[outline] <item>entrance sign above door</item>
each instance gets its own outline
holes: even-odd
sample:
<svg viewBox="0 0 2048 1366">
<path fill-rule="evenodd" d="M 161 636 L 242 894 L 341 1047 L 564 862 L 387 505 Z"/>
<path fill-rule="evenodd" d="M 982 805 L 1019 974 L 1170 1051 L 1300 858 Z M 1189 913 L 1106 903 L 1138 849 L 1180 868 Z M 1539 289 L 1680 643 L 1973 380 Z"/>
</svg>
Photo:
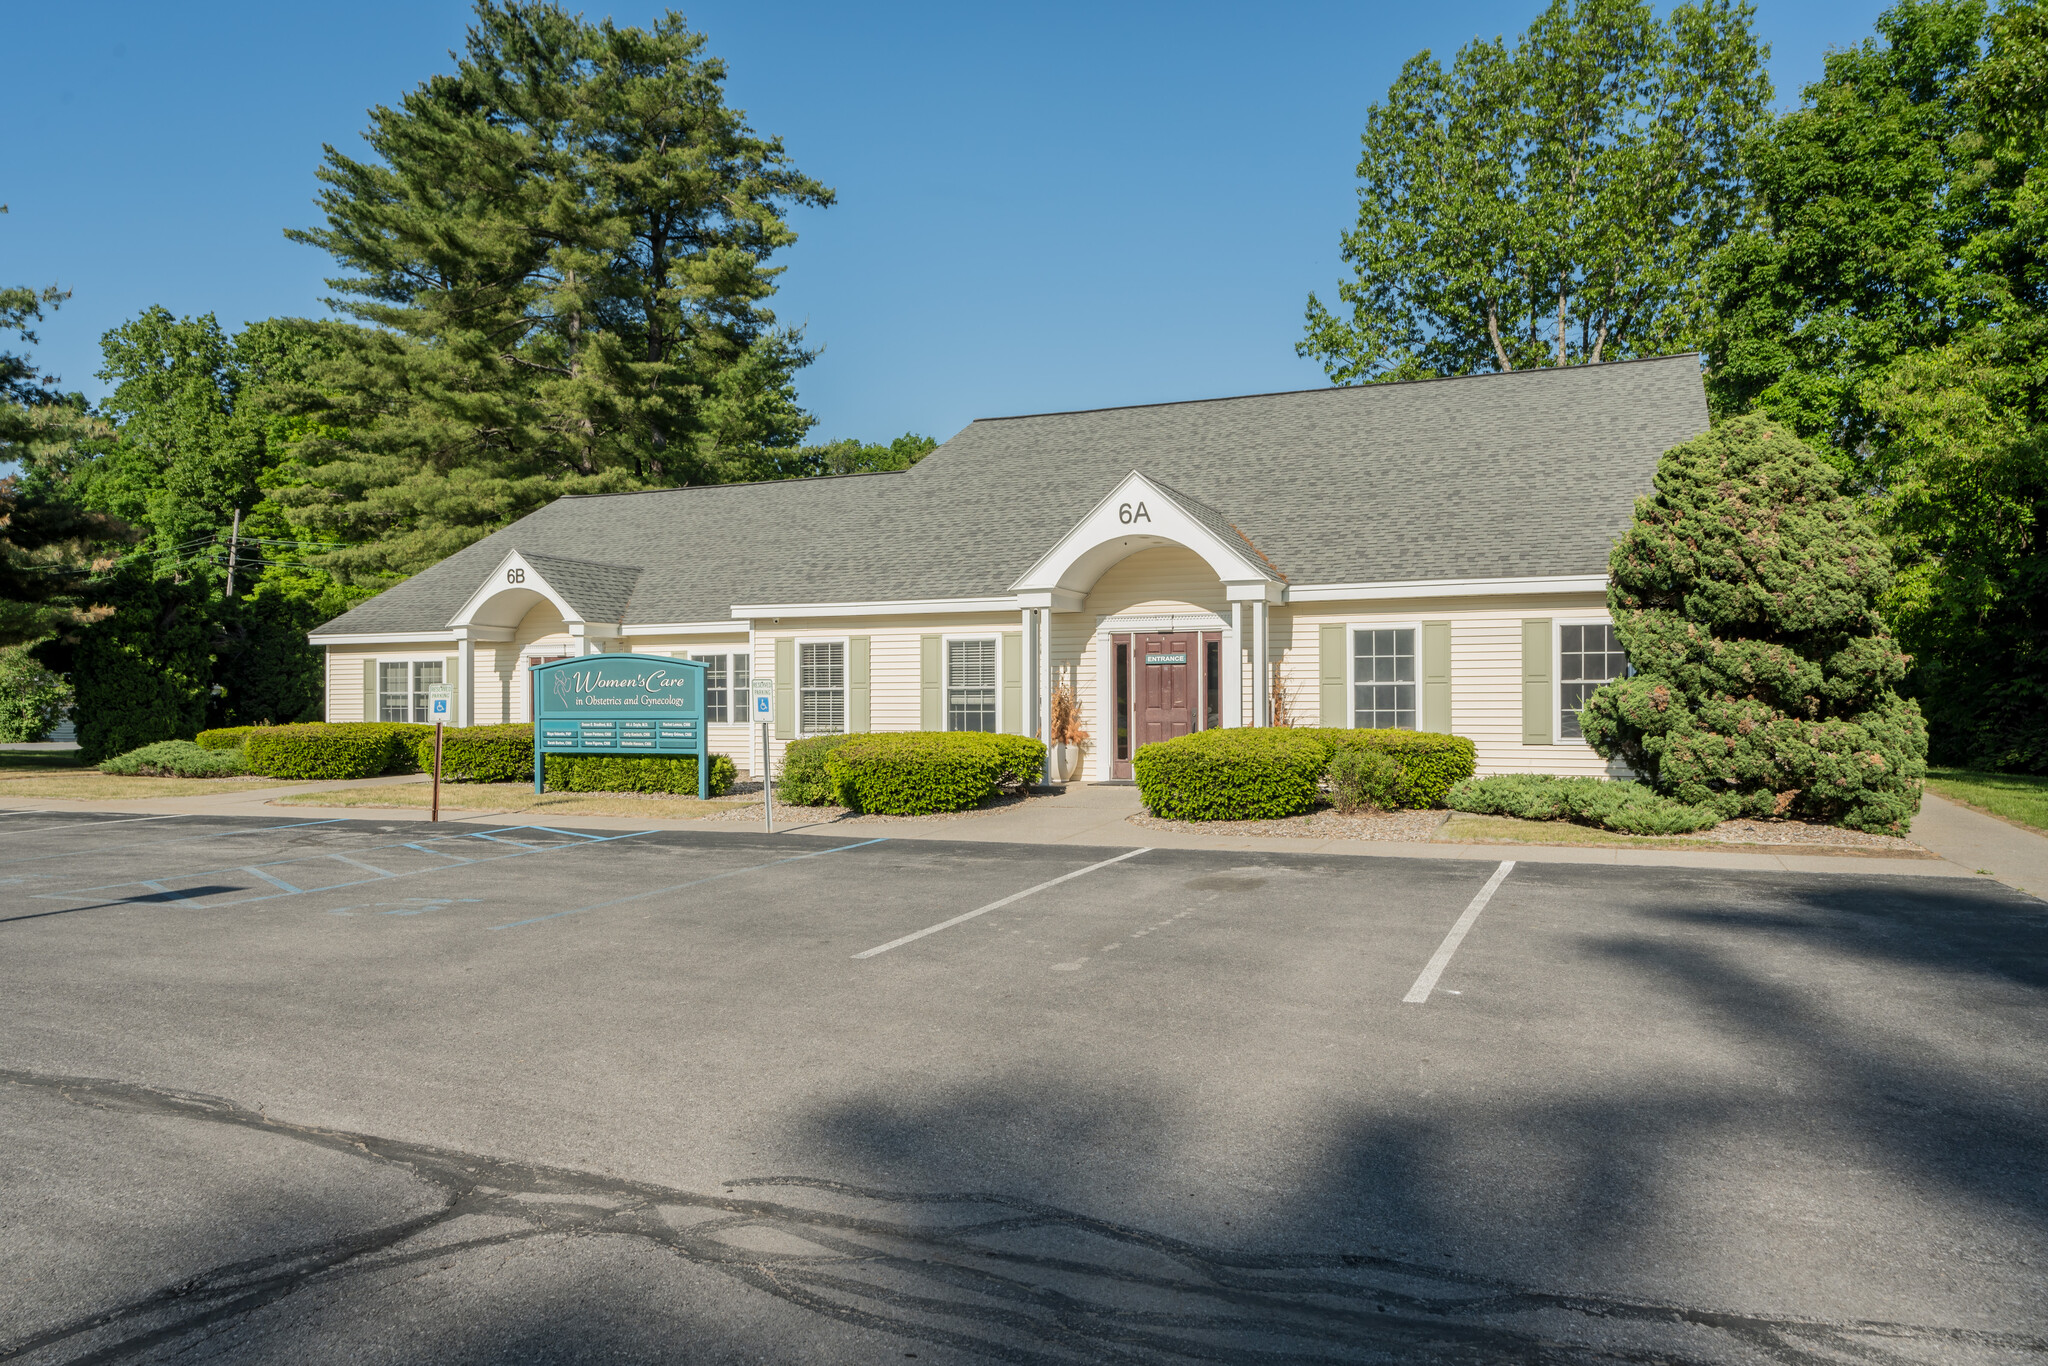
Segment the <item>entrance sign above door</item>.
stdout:
<svg viewBox="0 0 2048 1366">
<path fill-rule="evenodd" d="M 1184 665 L 1189 661 L 1185 651 L 1167 653 L 1148 653 L 1145 657 L 1145 664 L 1150 665 Z"/>
<path fill-rule="evenodd" d="M 532 668 L 536 793 L 544 788 L 546 754 L 602 754 L 669 757 L 696 755 L 699 799 L 708 799 L 709 760 L 704 716 L 705 682 L 708 663 L 636 653 L 560 658 Z"/>
</svg>

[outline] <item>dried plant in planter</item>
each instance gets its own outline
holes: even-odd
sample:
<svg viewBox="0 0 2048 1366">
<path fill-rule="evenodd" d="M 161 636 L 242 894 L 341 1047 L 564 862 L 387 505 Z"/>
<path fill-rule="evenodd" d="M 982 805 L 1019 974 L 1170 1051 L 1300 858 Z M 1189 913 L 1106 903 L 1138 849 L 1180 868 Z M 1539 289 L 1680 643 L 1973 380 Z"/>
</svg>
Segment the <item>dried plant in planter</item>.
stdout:
<svg viewBox="0 0 2048 1366">
<path fill-rule="evenodd" d="M 1295 725 L 1292 692 L 1275 666 L 1271 676 L 1270 701 L 1270 724 L 1275 727 L 1291 727 Z"/>
<path fill-rule="evenodd" d="M 1050 721 L 1049 731 L 1052 745 L 1083 746 L 1089 735 L 1079 724 L 1078 702 L 1072 682 L 1063 678 L 1056 685 L 1049 699 Z"/>
</svg>

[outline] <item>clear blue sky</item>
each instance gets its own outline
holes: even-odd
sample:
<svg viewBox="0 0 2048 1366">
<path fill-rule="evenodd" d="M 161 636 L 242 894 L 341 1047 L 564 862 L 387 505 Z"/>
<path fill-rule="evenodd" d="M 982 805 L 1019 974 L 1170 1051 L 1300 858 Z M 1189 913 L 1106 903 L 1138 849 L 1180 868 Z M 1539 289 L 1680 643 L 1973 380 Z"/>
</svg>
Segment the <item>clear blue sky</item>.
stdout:
<svg viewBox="0 0 2048 1366">
<path fill-rule="evenodd" d="M 803 404 L 821 419 L 813 437 L 884 440 L 910 429 L 945 439 L 974 417 L 1318 386 L 1321 370 L 1293 354 L 1306 294 L 1338 279 L 1337 236 L 1353 217 L 1353 170 L 1364 116 L 1410 54 L 1526 27 L 1536 3 L 988 6 L 712 1 L 684 9 L 730 67 L 729 97 L 761 131 L 783 137 L 797 165 L 839 191 L 837 207 L 800 214 L 777 311 L 826 351 L 799 379 Z M 212 311 L 230 328 L 267 315 L 319 315 L 328 259 L 282 238 L 283 227 L 309 224 L 322 143 L 356 151 L 365 113 L 445 68 L 470 11 L 451 0 L 360 0 L 352 5 L 69 3 L 11 8 L 8 46 L 19 54 L 1 91 L 0 282 L 70 287 L 74 298 L 43 328 L 38 357 L 72 386 L 97 396 L 98 336 L 153 303 L 183 314 Z M 1819 73 L 1824 52 L 1865 37 L 1882 6 L 1867 0 L 1763 0 L 1758 16 L 1782 106 Z M 637 1 L 585 12 L 643 23 L 657 10 Z"/>
</svg>

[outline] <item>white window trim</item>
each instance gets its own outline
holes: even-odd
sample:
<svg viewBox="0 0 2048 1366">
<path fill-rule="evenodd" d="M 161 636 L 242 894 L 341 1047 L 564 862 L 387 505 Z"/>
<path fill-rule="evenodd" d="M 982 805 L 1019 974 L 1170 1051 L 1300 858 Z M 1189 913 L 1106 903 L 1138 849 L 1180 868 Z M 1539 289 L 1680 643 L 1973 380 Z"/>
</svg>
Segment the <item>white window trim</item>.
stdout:
<svg viewBox="0 0 2048 1366">
<path fill-rule="evenodd" d="M 707 721 L 707 725 L 747 724 L 750 715 L 752 683 L 752 651 L 743 643 L 706 648 L 680 648 L 670 651 L 671 657 L 683 660 L 708 662 L 711 658 L 722 658 L 725 662 L 728 698 L 727 706 L 728 720 L 721 722 Z M 744 692 L 736 691 L 732 662 L 733 656 L 746 654 L 750 661 L 748 685 Z"/>
<path fill-rule="evenodd" d="M 995 700 L 996 712 L 994 733 L 1001 734 L 1002 716 L 1002 688 L 1004 653 L 1002 634 L 998 632 L 964 632 L 942 634 L 940 704 L 942 729 L 950 731 L 951 658 L 950 645 L 957 642 L 993 642 L 995 649 Z"/>
<path fill-rule="evenodd" d="M 1562 632 L 1565 627 L 1590 625 L 1613 626 L 1611 614 L 1600 614 L 1553 618 L 1550 660 L 1552 678 L 1551 727 L 1553 745 L 1571 746 L 1591 752 L 1591 745 L 1583 736 L 1569 737 L 1563 735 L 1562 678 Z"/>
<path fill-rule="evenodd" d="M 1416 673 L 1414 682 L 1416 729 L 1420 729 L 1422 713 L 1422 624 L 1419 618 L 1386 620 L 1350 621 L 1345 624 L 1345 706 L 1342 728 L 1356 728 L 1356 660 L 1355 633 L 1360 630 L 1408 630 L 1414 632 L 1414 654 Z"/>
<path fill-rule="evenodd" d="M 802 649 L 804 645 L 837 644 L 842 645 L 842 721 L 850 719 L 850 635 L 832 636 L 804 636 L 790 637 L 793 642 L 793 671 L 791 701 L 796 712 L 794 738 L 809 738 L 815 735 L 847 733 L 843 730 L 811 732 L 803 729 L 802 720 L 803 689 L 802 680 Z"/>
<path fill-rule="evenodd" d="M 422 690 L 417 681 L 417 671 L 420 665 L 430 664 L 441 666 L 444 675 L 442 685 L 448 684 L 445 654 L 422 656 L 408 653 L 404 655 L 381 655 L 371 656 L 376 666 L 376 708 L 381 723 L 385 692 L 382 685 L 382 672 L 385 665 L 397 663 L 408 665 L 409 698 Z M 402 724 L 423 724 L 409 719 Z"/>
</svg>

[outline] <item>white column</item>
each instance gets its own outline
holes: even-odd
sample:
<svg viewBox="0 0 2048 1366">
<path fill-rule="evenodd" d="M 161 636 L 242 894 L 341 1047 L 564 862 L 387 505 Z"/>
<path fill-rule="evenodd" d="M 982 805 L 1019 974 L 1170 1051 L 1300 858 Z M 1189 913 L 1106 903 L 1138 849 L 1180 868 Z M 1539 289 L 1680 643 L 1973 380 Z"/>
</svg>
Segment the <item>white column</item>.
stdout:
<svg viewBox="0 0 2048 1366">
<path fill-rule="evenodd" d="M 1035 694 L 1037 671 L 1038 635 L 1035 610 L 1025 607 L 1021 612 L 1023 658 L 1021 668 L 1021 722 L 1025 736 L 1035 736 L 1037 712 Z"/>
<path fill-rule="evenodd" d="M 475 675 L 473 643 L 466 630 L 458 643 L 458 669 L 457 692 L 458 706 L 457 725 L 465 727 L 474 725 L 474 703 Z"/>
<path fill-rule="evenodd" d="M 1053 683 L 1053 662 L 1051 620 L 1052 613 L 1050 608 L 1039 610 L 1039 662 L 1037 730 L 1038 737 L 1049 745 L 1051 741 L 1050 732 L 1051 695 Z"/>
<path fill-rule="evenodd" d="M 1244 658 L 1242 624 L 1243 604 L 1234 600 L 1230 605 L 1230 624 L 1225 633 L 1223 656 L 1228 665 L 1223 672 L 1222 722 L 1225 727 L 1234 728 L 1244 725 Z"/>
<path fill-rule="evenodd" d="M 1267 674 L 1268 660 L 1268 604 L 1261 599 L 1253 604 L 1253 679 L 1254 725 L 1265 726 L 1271 724 L 1270 703 Z"/>
</svg>

